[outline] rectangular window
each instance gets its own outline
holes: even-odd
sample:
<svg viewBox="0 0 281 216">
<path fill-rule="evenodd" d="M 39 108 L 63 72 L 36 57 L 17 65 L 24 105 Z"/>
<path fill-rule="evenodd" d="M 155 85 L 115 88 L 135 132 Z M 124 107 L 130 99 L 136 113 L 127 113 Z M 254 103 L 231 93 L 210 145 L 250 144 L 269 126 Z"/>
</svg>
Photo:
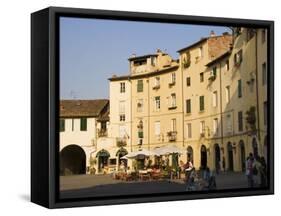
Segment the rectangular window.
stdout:
<svg viewBox="0 0 281 216">
<path fill-rule="evenodd" d="M 160 77 L 155 77 L 154 82 L 154 87 L 152 88 L 156 89 L 160 88 Z"/>
<path fill-rule="evenodd" d="M 212 76 L 216 77 L 217 73 L 217 67 L 213 67 L 211 72 L 211 76 Z"/>
<path fill-rule="evenodd" d="M 230 99 L 230 86 L 226 86 L 225 90 L 226 96 L 226 103 L 229 103 Z"/>
<path fill-rule="evenodd" d="M 143 108 L 144 104 L 143 103 L 143 99 L 138 99 L 137 104 L 137 112 L 143 112 Z"/>
<path fill-rule="evenodd" d="M 119 117 L 120 122 L 125 121 L 125 114 L 120 114 Z"/>
<path fill-rule="evenodd" d="M 192 138 L 192 124 L 191 123 L 187 123 L 187 138 Z"/>
<path fill-rule="evenodd" d="M 173 93 L 172 92 L 171 97 L 170 107 L 175 108 L 176 106 L 176 95 L 177 94 Z"/>
<path fill-rule="evenodd" d="M 81 118 L 80 121 L 80 131 L 87 131 L 87 118 Z"/>
<path fill-rule="evenodd" d="M 160 121 L 156 121 L 154 124 L 155 131 L 155 135 L 158 136 L 159 136 L 161 132 L 160 129 L 161 129 L 160 126 Z"/>
<path fill-rule="evenodd" d="M 121 82 L 120 85 L 120 93 L 124 93 L 125 91 L 125 82 Z"/>
<path fill-rule="evenodd" d="M 226 129 L 227 133 L 232 133 L 232 125 L 231 116 L 229 113 L 226 117 Z"/>
<path fill-rule="evenodd" d="M 241 98 L 242 96 L 242 80 L 238 80 L 238 98 Z"/>
<path fill-rule="evenodd" d="M 226 71 L 229 71 L 229 60 L 226 60 L 225 67 L 226 67 Z"/>
<path fill-rule="evenodd" d="M 204 111 L 204 96 L 200 96 L 199 99 L 199 103 L 200 111 Z"/>
<path fill-rule="evenodd" d="M 267 112 L 268 114 L 267 109 L 267 101 L 265 101 L 263 105 L 264 107 L 264 124 L 266 127 L 267 123 L 267 118 L 268 120 L 267 116 Z"/>
<path fill-rule="evenodd" d="M 171 131 L 176 131 L 176 119 L 172 119 L 171 122 Z"/>
<path fill-rule="evenodd" d="M 119 114 L 125 114 L 125 101 L 119 101 Z"/>
<path fill-rule="evenodd" d="M 266 63 L 263 63 L 262 66 L 262 85 L 266 85 L 267 83 L 267 72 Z"/>
<path fill-rule="evenodd" d="M 200 82 L 204 82 L 204 73 L 202 71 L 200 74 Z"/>
<path fill-rule="evenodd" d="M 242 48 L 241 50 L 237 52 L 234 56 L 234 64 L 235 66 L 239 66 L 241 63 L 243 58 L 242 57 Z"/>
<path fill-rule="evenodd" d="M 143 92 L 143 80 L 138 80 L 137 83 L 137 92 Z"/>
<path fill-rule="evenodd" d="M 244 112 L 240 111 L 238 113 L 238 130 L 239 132 L 243 131 L 243 113 Z"/>
<path fill-rule="evenodd" d="M 213 132 L 216 137 L 218 134 L 218 119 L 216 118 L 214 119 L 213 120 Z"/>
<path fill-rule="evenodd" d="M 192 78 L 188 77 L 186 79 L 186 85 L 189 86 L 191 85 L 191 79 Z"/>
<path fill-rule="evenodd" d="M 176 82 L 176 73 L 172 73 L 171 76 L 171 83 L 175 84 Z"/>
<path fill-rule="evenodd" d="M 64 132 L 65 130 L 65 119 L 60 119 L 60 132 Z"/>
<path fill-rule="evenodd" d="M 191 99 L 187 99 L 186 102 L 186 113 L 191 113 Z"/>
<path fill-rule="evenodd" d="M 200 121 L 200 126 L 199 130 L 201 135 L 205 133 L 205 121 Z"/>
<path fill-rule="evenodd" d="M 203 48 L 202 45 L 199 49 L 199 56 L 198 54 L 199 58 L 203 58 L 203 54 L 204 56 L 203 52 Z"/>
<path fill-rule="evenodd" d="M 158 96 L 154 98 L 155 104 L 155 111 L 159 111 L 160 109 L 160 96 Z"/>
<path fill-rule="evenodd" d="M 214 91 L 213 94 L 213 107 L 217 107 L 217 103 L 218 97 L 217 91 Z"/>
</svg>

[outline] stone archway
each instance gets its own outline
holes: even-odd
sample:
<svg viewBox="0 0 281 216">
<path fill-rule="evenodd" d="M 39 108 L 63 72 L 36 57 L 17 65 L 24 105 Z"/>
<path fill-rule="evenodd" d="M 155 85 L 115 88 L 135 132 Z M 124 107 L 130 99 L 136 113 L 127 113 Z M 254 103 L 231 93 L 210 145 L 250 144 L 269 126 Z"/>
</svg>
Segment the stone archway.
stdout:
<svg viewBox="0 0 281 216">
<path fill-rule="evenodd" d="M 229 141 L 227 145 L 228 159 L 228 169 L 229 171 L 233 171 L 234 169 L 233 153 L 233 147 L 231 143 Z"/>
<path fill-rule="evenodd" d="M 205 145 L 202 145 L 201 147 L 200 154 L 201 152 L 201 157 L 200 168 L 202 169 L 206 169 L 207 167 L 207 150 Z"/>
<path fill-rule="evenodd" d="M 60 153 L 60 174 L 63 175 L 73 175 L 86 174 L 86 155 L 84 151 L 80 146 L 76 145 L 72 144 L 74 145 L 69 145 L 63 148 Z"/>
<path fill-rule="evenodd" d="M 98 159 L 98 172 L 104 172 L 104 168 L 108 166 L 108 160 L 110 156 L 109 152 L 107 150 L 103 149 L 99 151 L 96 155 L 96 156 Z"/>
<path fill-rule="evenodd" d="M 245 171 L 246 167 L 246 156 L 245 149 L 245 145 L 243 140 L 240 140 L 239 143 L 240 156 L 241 168 L 242 171 Z"/>
<path fill-rule="evenodd" d="M 220 163 L 221 159 L 220 148 L 218 144 L 216 143 L 214 146 L 214 166 L 216 171 L 218 172 L 220 169 Z"/>
</svg>

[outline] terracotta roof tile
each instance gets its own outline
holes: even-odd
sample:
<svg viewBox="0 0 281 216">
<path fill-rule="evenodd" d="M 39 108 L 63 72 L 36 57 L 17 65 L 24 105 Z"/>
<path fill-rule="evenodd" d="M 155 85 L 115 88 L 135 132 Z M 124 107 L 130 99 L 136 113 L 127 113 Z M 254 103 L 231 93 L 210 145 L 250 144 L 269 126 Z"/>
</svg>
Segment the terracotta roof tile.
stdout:
<svg viewBox="0 0 281 216">
<path fill-rule="evenodd" d="M 102 114 L 106 109 L 106 107 L 109 107 L 109 100 L 107 99 L 98 99 L 96 100 L 61 100 L 60 103 L 60 117 L 97 117 Z"/>
</svg>

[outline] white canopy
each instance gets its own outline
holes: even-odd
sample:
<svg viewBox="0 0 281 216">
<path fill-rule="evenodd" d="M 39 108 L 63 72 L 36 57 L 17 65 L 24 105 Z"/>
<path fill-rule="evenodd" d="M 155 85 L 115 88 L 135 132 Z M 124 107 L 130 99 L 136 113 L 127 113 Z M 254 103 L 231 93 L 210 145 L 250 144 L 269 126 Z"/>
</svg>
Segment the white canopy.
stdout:
<svg viewBox="0 0 281 216">
<path fill-rule="evenodd" d="M 167 146 L 163 146 L 155 149 L 154 152 L 155 152 L 159 155 L 165 155 L 169 154 L 176 153 L 182 154 L 186 152 L 185 151 L 174 145 L 170 146 L 171 145 L 165 145 Z"/>
<path fill-rule="evenodd" d="M 156 155 L 158 156 L 159 154 L 157 152 L 144 149 L 140 150 L 132 152 L 131 152 L 121 158 L 121 159 L 125 159 L 129 158 L 130 159 L 135 158 L 139 156 L 152 156 Z"/>
</svg>

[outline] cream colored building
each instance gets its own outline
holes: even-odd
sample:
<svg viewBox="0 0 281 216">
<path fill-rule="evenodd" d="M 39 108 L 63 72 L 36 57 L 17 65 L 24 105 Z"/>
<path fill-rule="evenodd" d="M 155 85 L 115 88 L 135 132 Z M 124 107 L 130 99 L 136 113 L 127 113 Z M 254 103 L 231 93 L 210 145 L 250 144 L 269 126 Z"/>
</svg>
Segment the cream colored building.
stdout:
<svg viewBox="0 0 281 216">
<path fill-rule="evenodd" d="M 267 157 L 267 41 L 267 32 L 263 29 L 233 28 L 233 34 L 225 33 L 218 36 L 213 32 L 207 37 L 179 50 L 179 59 L 175 60 L 166 53 L 158 49 L 156 53 L 142 56 L 133 56 L 129 58 L 129 74 L 125 76 L 114 76 L 110 78 L 110 108 L 108 102 L 103 101 L 98 111 L 96 105 L 88 105 L 95 102 L 77 100 L 70 102 L 70 105 L 65 102 L 61 101 L 61 121 L 64 129 L 60 134 L 60 144 L 61 156 L 66 148 L 75 147 L 69 154 L 81 153 L 85 157 L 77 161 L 73 173 L 89 173 L 94 167 L 98 173 L 110 172 L 119 168 L 121 157 L 130 152 L 142 149 L 153 150 L 164 145 L 174 145 L 186 152 L 175 159 L 184 161 L 192 160 L 197 169 L 209 167 L 211 170 L 222 169 L 233 171 L 241 171 L 245 169 L 245 160 L 249 153 Z M 86 118 L 87 130 L 81 130 L 82 122 Z M 62 173 L 69 163 L 62 161 Z M 128 166 L 132 167 L 132 160 L 127 160 Z M 151 157 L 154 163 L 159 162 Z"/>
<path fill-rule="evenodd" d="M 266 43 L 262 41 L 260 37 L 262 30 L 256 31 L 252 29 L 240 28 L 235 28 L 233 39 L 228 49 L 222 49 L 223 52 L 219 53 L 216 58 L 210 60 L 201 64 L 208 63 L 203 67 L 192 70 L 192 61 L 186 73 L 190 72 L 191 85 L 187 87 L 190 90 L 185 90 L 185 100 L 191 99 L 190 112 L 185 111 L 186 137 L 185 144 L 188 145 L 188 152 L 193 152 L 193 158 L 196 168 L 209 166 L 212 169 L 220 168 L 232 171 L 240 171 L 245 169 L 245 159 L 251 151 L 255 155 L 259 155 L 264 156 L 264 149 L 260 141 L 265 139 L 266 133 L 265 123 L 261 121 L 264 117 L 266 107 L 266 85 L 262 85 L 261 78 L 266 72 L 263 71 L 266 63 Z M 254 122 L 248 121 L 249 114 L 255 116 Z"/>
<path fill-rule="evenodd" d="M 219 99 L 220 95 L 219 86 L 219 80 L 215 78 L 210 86 L 210 80 L 216 77 L 216 74 L 212 74 L 208 69 L 207 64 L 228 51 L 231 47 L 232 41 L 232 36 L 227 33 L 217 37 L 214 32 L 211 32 L 210 36 L 202 39 L 197 42 L 179 50 L 181 68 L 181 72 L 183 75 L 183 87 L 184 127 L 184 147 L 187 153 L 185 158 L 192 160 L 196 168 L 203 168 L 208 167 L 213 168 L 214 164 L 210 156 L 210 149 L 209 144 L 211 136 L 218 138 L 221 134 L 219 130 L 216 129 L 219 123 L 219 112 L 220 103 Z"/>
<path fill-rule="evenodd" d="M 108 110 L 109 100 L 61 100 L 60 103 L 60 171 L 62 175 L 75 174 L 82 174 L 89 173 L 91 164 L 90 162 L 91 158 L 94 158 L 99 148 L 104 148 L 97 143 L 102 138 L 107 136 Z"/>
</svg>

